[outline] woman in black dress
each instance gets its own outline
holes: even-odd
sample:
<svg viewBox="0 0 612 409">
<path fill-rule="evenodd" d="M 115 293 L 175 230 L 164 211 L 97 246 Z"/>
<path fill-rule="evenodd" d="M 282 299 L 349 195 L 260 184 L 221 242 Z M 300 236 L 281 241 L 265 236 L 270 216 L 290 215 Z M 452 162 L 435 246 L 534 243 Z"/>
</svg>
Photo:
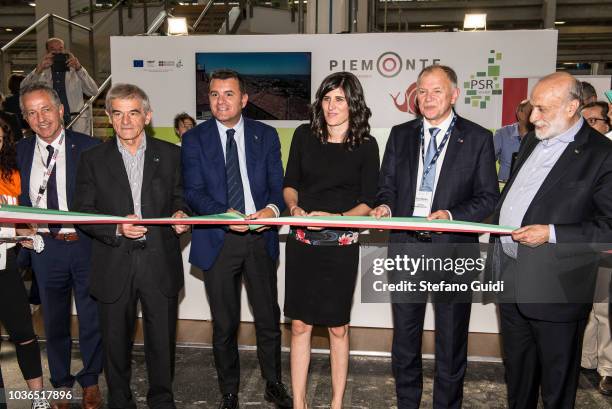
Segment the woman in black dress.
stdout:
<svg viewBox="0 0 612 409">
<path fill-rule="evenodd" d="M 284 183 L 284 199 L 292 216 L 367 216 L 375 201 L 379 167 L 378 145 L 370 133 L 369 120 L 371 113 L 365 102 L 361 85 L 353 74 L 339 71 L 324 79 L 316 94 L 316 98 L 311 108 L 310 123 L 297 128 L 293 136 Z M 348 371 L 349 345 L 348 326 L 359 261 L 358 231 L 354 229 L 321 229 L 293 227 L 287 241 L 286 252 L 286 284 L 284 314 L 292 319 L 291 368 L 294 408 L 305 409 L 307 375 L 310 358 L 310 343 L 313 324 L 327 326 L 329 331 L 332 380 L 332 409 L 341 409 Z"/>
</svg>

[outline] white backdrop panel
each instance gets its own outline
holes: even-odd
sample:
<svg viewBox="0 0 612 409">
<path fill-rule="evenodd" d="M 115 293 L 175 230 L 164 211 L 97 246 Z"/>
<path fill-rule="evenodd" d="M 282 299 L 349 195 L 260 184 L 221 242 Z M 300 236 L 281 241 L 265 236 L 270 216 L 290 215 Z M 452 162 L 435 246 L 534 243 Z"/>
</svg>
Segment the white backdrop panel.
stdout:
<svg viewBox="0 0 612 409">
<path fill-rule="evenodd" d="M 127 82 L 139 85 L 149 94 L 153 109 L 153 122 L 155 127 L 171 127 L 175 113 L 185 111 L 195 117 L 195 53 L 200 52 L 312 52 L 312 97 L 323 78 L 332 72 L 346 70 L 353 72 L 362 82 L 367 102 L 373 113 L 371 124 L 382 154 L 390 128 L 394 125 L 415 118 L 401 106 L 409 96 L 407 91 L 422 67 L 434 62 L 451 66 L 457 71 L 461 95 L 456 105 L 458 113 L 490 129 L 498 128 L 501 123 L 504 78 L 522 78 L 539 77 L 555 70 L 557 42 L 557 32 L 553 30 L 492 32 L 360 34 L 342 35 L 196 36 L 174 37 L 111 37 L 111 46 L 113 82 Z M 184 240 L 185 293 L 180 305 L 179 317 L 183 319 L 210 319 L 210 311 L 206 302 L 201 272 L 188 263 L 189 242 L 187 236 Z M 369 327 L 391 327 L 390 305 L 384 304 L 361 304 L 359 283 L 355 294 L 351 325 Z M 470 330 L 476 332 L 498 332 L 497 320 L 494 306 L 474 305 Z M 284 250 L 282 242 L 278 274 L 279 303 L 282 309 L 284 298 Z M 246 297 L 243 292 L 242 320 L 252 321 Z M 297 121 L 270 121 L 271 125 L 278 127 L 296 127 Z M 428 308 L 425 327 L 433 329 L 432 308 Z M 472 95 L 466 100 L 468 90 Z M 486 101 L 484 107 L 479 101 Z"/>
</svg>

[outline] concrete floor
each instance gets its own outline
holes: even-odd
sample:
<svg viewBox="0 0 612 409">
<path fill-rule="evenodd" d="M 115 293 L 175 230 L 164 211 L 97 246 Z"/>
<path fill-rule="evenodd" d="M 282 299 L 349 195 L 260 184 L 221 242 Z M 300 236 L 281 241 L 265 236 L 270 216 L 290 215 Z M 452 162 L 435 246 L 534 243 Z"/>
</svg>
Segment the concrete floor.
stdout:
<svg viewBox="0 0 612 409">
<path fill-rule="evenodd" d="M 177 365 L 175 385 L 175 395 L 179 409 L 206 408 L 213 409 L 217 407 L 219 396 L 211 348 L 179 347 L 177 351 Z M 346 409 L 395 409 L 394 387 L 389 358 L 371 357 L 352 357 L 344 404 Z M 505 400 L 504 371 L 501 363 L 470 362 L 466 374 L 464 408 L 485 408 L 490 409 L 506 407 Z M 260 376 L 256 354 L 254 350 L 242 350 L 241 355 L 241 383 L 240 402 L 241 408 L 274 408 L 263 399 L 264 383 Z M 328 408 L 331 394 L 329 361 L 327 355 L 316 354 L 312 360 L 308 395 L 311 408 Z M 602 396 L 597 390 L 598 375 L 593 371 L 582 371 L 576 408 L 612 408 L 612 398 Z M 12 344 L 3 341 L 0 357 L 6 388 L 21 389 L 25 386 L 17 365 Z M 146 375 L 143 348 L 136 346 L 133 357 L 133 388 L 140 408 L 146 408 Z M 427 359 L 424 363 L 425 381 L 422 408 L 431 408 L 433 361 Z M 30 409 L 30 402 L 9 401 L 8 409 Z M 283 375 L 285 380 L 289 380 L 288 354 L 283 353 Z M 75 373 L 79 365 L 79 352 L 75 350 L 73 362 Z M 48 369 L 44 358 L 45 381 L 48 386 Z M 102 377 L 99 384 L 105 390 L 105 383 Z M 75 390 L 75 395 L 80 395 L 80 391 Z M 44 341 L 42 345 L 44 356 Z"/>
</svg>

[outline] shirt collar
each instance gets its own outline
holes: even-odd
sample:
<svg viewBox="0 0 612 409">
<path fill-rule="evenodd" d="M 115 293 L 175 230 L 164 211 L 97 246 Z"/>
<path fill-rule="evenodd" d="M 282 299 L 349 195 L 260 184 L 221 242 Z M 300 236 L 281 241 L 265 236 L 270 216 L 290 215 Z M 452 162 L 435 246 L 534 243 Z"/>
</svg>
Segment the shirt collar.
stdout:
<svg viewBox="0 0 612 409">
<path fill-rule="evenodd" d="M 63 135 L 65 139 L 65 130 L 63 127 L 62 130 L 58 136 L 51 144 L 49 144 L 41 139 L 37 134 L 36 137 L 36 141 L 39 146 L 40 149 L 46 149 L 48 145 L 51 145 L 54 149 L 58 149 L 59 145 L 59 142 Z M 61 145 L 65 144 L 65 142 Z"/>
<path fill-rule="evenodd" d="M 244 121 L 242 115 L 241 115 L 239 120 L 237 124 L 231 128 L 224 125 L 219 121 L 215 119 L 215 121 L 219 130 L 220 134 L 221 134 L 225 135 L 227 130 L 230 129 L 234 129 L 236 132 L 236 137 L 241 132 L 244 125 Z"/>
<path fill-rule="evenodd" d="M 565 131 L 559 135 L 555 137 L 541 141 L 544 146 L 551 146 L 560 143 L 568 144 L 574 141 L 576 135 L 583 125 L 584 124 L 584 120 L 581 116 L 580 119 L 573 125 Z"/>
<path fill-rule="evenodd" d="M 146 148 L 147 142 L 147 137 L 146 132 L 142 141 L 140 145 L 137 150 L 136 155 L 143 152 Z M 117 135 L 116 139 L 117 145 L 120 152 L 126 152 L 131 154 L 123 145 L 120 140 L 120 139 Z"/>
<path fill-rule="evenodd" d="M 454 110 L 451 109 L 451 111 L 447 117 L 441 123 L 437 125 L 433 125 L 424 117 L 423 116 L 423 121 L 424 129 L 429 129 L 435 127 L 435 128 L 439 128 L 441 133 L 447 131 L 454 116 L 455 115 Z"/>
</svg>

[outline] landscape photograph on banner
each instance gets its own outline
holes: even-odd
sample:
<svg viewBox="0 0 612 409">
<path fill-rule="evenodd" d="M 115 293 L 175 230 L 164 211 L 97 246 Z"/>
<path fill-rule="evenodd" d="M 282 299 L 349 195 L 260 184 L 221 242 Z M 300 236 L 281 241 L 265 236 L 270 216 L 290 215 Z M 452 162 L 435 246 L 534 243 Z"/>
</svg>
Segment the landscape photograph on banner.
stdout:
<svg viewBox="0 0 612 409">
<path fill-rule="evenodd" d="M 237 71 L 244 79 L 248 96 L 248 104 L 242 111 L 246 117 L 258 120 L 308 120 L 308 110 L 311 99 L 311 52 L 197 52 L 196 57 L 196 114 L 198 120 L 206 120 L 212 117 L 209 100 L 209 77 L 213 71 L 221 69 L 229 69 Z"/>
</svg>

